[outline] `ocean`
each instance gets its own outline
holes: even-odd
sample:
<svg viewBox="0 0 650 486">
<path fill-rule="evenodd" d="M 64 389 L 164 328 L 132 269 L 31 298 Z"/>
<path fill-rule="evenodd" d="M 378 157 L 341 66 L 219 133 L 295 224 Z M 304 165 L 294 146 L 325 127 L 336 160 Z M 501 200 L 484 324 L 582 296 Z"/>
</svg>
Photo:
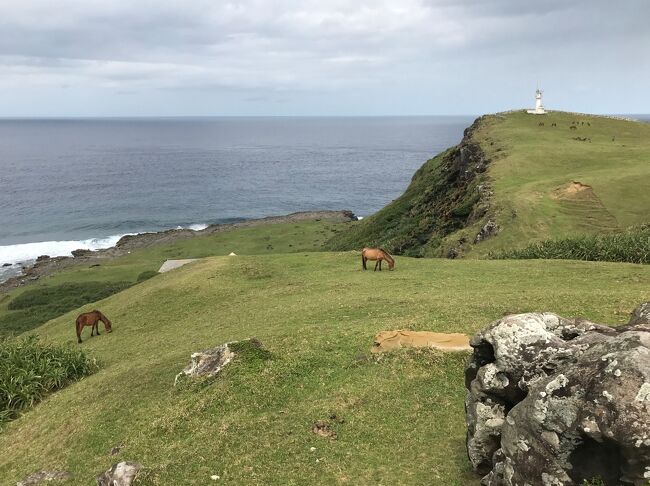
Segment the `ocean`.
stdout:
<svg viewBox="0 0 650 486">
<path fill-rule="evenodd" d="M 402 194 L 415 171 L 429 158 L 458 142 L 475 117 L 254 117 L 103 119 L 0 119 L 0 281 L 20 270 L 20 263 L 30 262 L 39 255 L 66 256 L 75 248 L 99 249 L 114 245 L 122 235 L 181 227 L 202 228 L 207 225 L 315 209 L 349 209 L 361 217 L 371 214 Z"/>
</svg>

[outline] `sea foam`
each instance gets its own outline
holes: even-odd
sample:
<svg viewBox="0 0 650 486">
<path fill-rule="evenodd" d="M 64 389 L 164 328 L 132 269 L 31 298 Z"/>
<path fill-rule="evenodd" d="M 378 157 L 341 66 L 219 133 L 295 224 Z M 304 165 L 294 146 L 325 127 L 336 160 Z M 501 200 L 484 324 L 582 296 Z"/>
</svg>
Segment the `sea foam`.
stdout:
<svg viewBox="0 0 650 486">
<path fill-rule="evenodd" d="M 49 241 L 0 246 L 0 265 L 7 263 L 15 264 L 20 263 L 32 263 L 38 256 L 47 255 L 51 257 L 60 256 L 71 256 L 73 250 L 80 249 L 97 250 L 113 247 L 124 235 L 134 235 L 139 233 L 122 233 L 124 234 L 113 235 L 105 237 L 81 240 Z M 208 224 L 193 224 L 186 226 L 179 226 L 177 229 L 187 228 L 195 231 L 199 231 L 208 227 Z"/>
</svg>

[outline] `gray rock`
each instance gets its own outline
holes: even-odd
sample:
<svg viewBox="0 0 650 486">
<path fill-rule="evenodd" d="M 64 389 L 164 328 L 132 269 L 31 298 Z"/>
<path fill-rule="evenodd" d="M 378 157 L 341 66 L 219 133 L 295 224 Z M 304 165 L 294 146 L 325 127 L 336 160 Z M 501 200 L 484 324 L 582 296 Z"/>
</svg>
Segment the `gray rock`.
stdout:
<svg viewBox="0 0 650 486">
<path fill-rule="evenodd" d="M 133 462 L 121 462 L 116 464 L 111 468 L 97 477 L 96 480 L 97 486 L 130 486 L 140 470 L 141 470 L 142 466 L 141 464 Z"/>
<path fill-rule="evenodd" d="M 614 328 L 579 319 L 571 320 L 550 313 L 507 316 L 473 337 L 470 343 L 475 349 L 466 369 L 466 388 L 467 451 L 474 470 L 484 476 L 482 484 L 487 486 L 508 485 L 581 485 L 583 480 L 600 476 L 606 485 L 646 485 L 650 476 L 650 332 L 628 326 Z"/>
<path fill-rule="evenodd" d="M 650 324 L 650 301 L 641 304 L 634 310 L 629 321 L 628 326 L 643 324 Z"/>
<path fill-rule="evenodd" d="M 212 376 L 218 373 L 231 361 L 234 356 L 233 352 L 229 347 L 229 342 L 214 348 L 191 354 L 191 362 L 175 377 L 175 385 L 179 378 L 183 376 L 197 377 L 206 376 Z"/>
<path fill-rule="evenodd" d="M 493 236 L 497 234 L 499 230 L 499 227 L 496 222 L 492 220 L 488 220 L 488 221 L 481 229 L 474 239 L 474 243 L 478 243 Z"/>
<path fill-rule="evenodd" d="M 44 482 L 57 481 L 61 481 L 66 480 L 72 477 L 72 474 L 66 471 L 49 471 L 43 470 L 31 474 L 21 481 L 17 482 L 17 486 L 30 486 L 37 485 Z"/>
</svg>

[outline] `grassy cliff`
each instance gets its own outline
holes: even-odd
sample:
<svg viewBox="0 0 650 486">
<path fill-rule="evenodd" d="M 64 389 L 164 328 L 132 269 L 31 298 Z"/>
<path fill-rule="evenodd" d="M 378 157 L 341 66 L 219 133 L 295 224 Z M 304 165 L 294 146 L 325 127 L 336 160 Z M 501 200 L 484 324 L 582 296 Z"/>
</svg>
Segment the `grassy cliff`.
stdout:
<svg viewBox="0 0 650 486">
<path fill-rule="evenodd" d="M 415 174 L 409 187 L 402 196 L 374 215 L 352 226 L 349 231 L 338 234 L 328 243 L 331 249 L 352 249 L 370 245 L 379 245 L 398 253 L 417 256 L 435 256 L 484 255 L 489 252 L 524 247 L 536 241 L 621 231 L 630 226 L 645 223 L 650 217 L 650 124 L 613 118 L 557 112 L 541 116 L 528 115 L 523 111 L 481 117 L 467 130 L 461 143 L 425 163 Z"/>
</svg>

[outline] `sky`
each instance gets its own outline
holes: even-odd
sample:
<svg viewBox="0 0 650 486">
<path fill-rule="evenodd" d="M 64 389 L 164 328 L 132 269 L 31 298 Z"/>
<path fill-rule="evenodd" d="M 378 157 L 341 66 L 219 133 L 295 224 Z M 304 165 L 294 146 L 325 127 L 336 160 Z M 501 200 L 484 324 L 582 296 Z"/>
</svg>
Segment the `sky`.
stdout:
<svg viewBox="0 0 650 486">
<path fill-rule="evenodd" d="M 0 0 L 0 116 L 171 116 L 270 115 L 474 115 L 534 106 L 534 92 L 538 84 L 544 91 L 544 104 L 551 109 L 596 113 L 650 113 L 650 0 L 349 0 L 56 0 Z"/>
</svg>

